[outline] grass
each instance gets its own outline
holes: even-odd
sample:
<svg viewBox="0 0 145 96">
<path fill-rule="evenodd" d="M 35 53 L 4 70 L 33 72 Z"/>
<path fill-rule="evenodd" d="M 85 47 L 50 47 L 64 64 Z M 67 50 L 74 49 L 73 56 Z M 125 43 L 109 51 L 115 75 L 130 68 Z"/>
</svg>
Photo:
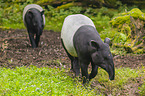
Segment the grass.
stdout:
<svg viewBox="0 0 145 96">
<path fill-rule="evenodd" d="M 77 83 L 73 82 L 73 79 L 66 74 L 64 74 L 65 70 L 63 68 L 62 70 L 53 68 L 38 68 L 34 66 L 29 67 L 31 68 L 21 67 L 17 67 L 16 69 L 12 69 L 0 68 L 1 72 L 0 73 L 0 95 L 9 96 L 9 95 L 18 96 L 24 96 L 28 95 L 30 96 L 41 95 L 45 96 L 52 95 L 50 96 L 58 95 L 62 96 L 75 95 L 81 95 L 83 96 L 87 94 L 88 95 L 92 95 L 96 94 L 92 91 L 86 90 L 85 87 L 84 89 L 80 83 L 76 84 Z"/>
<path fill-rule="evenodd" d="M 115 95 L 119 92 L 122 92 L 122 90 L 131 90 L 124 87 L 125 86 L 130 83 L 135 84 L 133 83 L 137 83 L 137 78 L 141 78 L 140 81 L 144 82 L 141 87 L 136 86 L 139 91 L 140 94 L 143 95 L 145 94 L 144 92 L 145 86 L 145 68 L 143 67 L 140 69 L 120 68 L 116 69 L 116 75 L 115 80 L 111 81 L 108 78 L 108 73 L 101 69 L 99 69 L 98 74 L 90 83 L 91 85 L 95 84 L 95 87 L 90 88 L 89 86 L 86 88 L 82 86 L 81 82 L 79 82 L 75 77 L 74 79 L 66 74 L 67 69 L 66 71 L 64 68 L 60 69 L 56 68 L 47 68 L 49 67 L 42 68 L 38 68 L 34 66 L 30 66 L 29 68 L 27 67 L 18 67 L 14 69 L 0 68 L 0 95 L 5 96 L 12 96 L 10 95 L 17 96 L 25 96 L 27 95 L 32 96 L 36 95 L 41 96 L 39 95 L 46 96 L 50 95 L 53 96 L 59 95 L 62 96 L 67 96 L 71 95 L 76 96 L 94 96 L 102 94 L 103 95 L 110 93 L 111 95 Z M 93 83 L 96 82 L 98 83 Z"/>
<path fill-rule="evenodd" d="M 111 81 L 108 78 L 108 73 L 101 69 L 100 68 L 98 72 L 99 72 L 97 76 L 90 82 L 93 83 L 97 86 L 94 87 L 94 90 L 100 90 L 101 93 L 103 94 L 103 93 L 107 95 L 112 94 L 110 95 L 116 96 L 117 94 L 124 95 L 132 95 L 129 92 L 133 90 L 140 94 L 141 95 L 145 95 L 145 85 L 144 87 L 145 83 L 145 68 L 144 67 L 136 69 L 126 68 L 117 68 L 115 71 L 115 80 Z M 142 85 L 141 87 L 137 85 Z M 94 82 L 98 81 L 97 82 L 97 83 Z M 131 93 L 133 93 L 132 91 Z M 103 86 L 100 86 L 101 85 Z M 124 93 L 125 92 L 127 93 Z"/>
</svg>

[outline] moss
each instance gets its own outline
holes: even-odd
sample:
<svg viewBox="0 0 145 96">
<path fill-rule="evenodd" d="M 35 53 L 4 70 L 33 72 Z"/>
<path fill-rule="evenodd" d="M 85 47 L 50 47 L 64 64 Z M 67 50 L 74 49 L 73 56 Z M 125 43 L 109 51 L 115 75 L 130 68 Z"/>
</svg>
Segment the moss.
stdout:
<svg viewBox="0 0 145 96">
<path fill-rule="evenodd" d="M 127 34 L 128 39 L 131 35 L 131 29 L 129 25 L 125 23 L 125 25 L 124 23 L 121 29 L 121 33 L 123 33 Z"/>
<path fill-rule="evenodd" d="M 130 11 L 126 13 L 122 13 L 122 15 L 129 15 L 136 19 L 139 18 L 141 20 L 145 20 L 145 15 L 140 9 L 136 8 L 135 8 Z"/>
<path fill-rule="evenodd" d="M 143 54 L 144 52 L 144 50 L 142 49 L 138 49 L 132 53 L 139 54 Z"/>
<path fill-rule="evenodd" d="M 130 22 L 130 16 L 126 15 L 127 16 L 120 16 L 116 18 L 112 19 L 110 23 L 115 27 L 121 28 L 124 23 L 129 24 Z"/>
<path fill-rule="evenodd" d="M 123 45 L 114 45 L 117 47 L 122 47 L 128 52 L 139 53 L 143 53 L 144 51 L 143 46 L 142 48 L 142 43 L 144 43 L 144 37 L 143 37 L 145 17 L 145 13 L 143 13 L 140 9 L 136 8 L 132 9 L 131 11 L 122 13 L 117 17 L 113 18 L 110 22 L 112 24 L 113 28 L 117 28 L 120 33 L 120 37 L 117 37 L 122 41 L 121 44 Z M 125 37 L 126 36 L 128 37 Z"/>
<path fill-rule="evenodd" d="M 0 29 L 5 30 L 11 29 L 8 27 L 0 26 Z"/>
<path fill-rule="evenodd" d="M 59 6 L 56 8 L 57 10 L 62 9 L 69 9 L 67 8 L 71 7 L 75 5 L 72 1 L 72 3 L 69 3 Z"/>
<path fill-rule="evenodd" d="M 116 27 L 121 28 L 124 23 L 128 24 L 129 25 L 131 21 L 130 20 L 130 16 L 131 16 L 136 19 L 138 19 L 139 17 L 139 19 L 144 21 L 145 19 L 145 15 L 140 9 L 136 8 L 132 9 L 131 11 L 127 12 L 125 12 L 121 14 L 117 17 L 113 18 L 110 22 L 113 26 L 114 27 Z"/>
</svg>

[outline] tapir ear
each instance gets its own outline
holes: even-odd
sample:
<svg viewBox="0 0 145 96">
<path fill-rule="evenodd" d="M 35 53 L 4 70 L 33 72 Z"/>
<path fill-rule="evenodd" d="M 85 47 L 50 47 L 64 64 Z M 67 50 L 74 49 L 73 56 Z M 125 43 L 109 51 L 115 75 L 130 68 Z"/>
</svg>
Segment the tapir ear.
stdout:
<svg viewBox="0 0 145 96">
<path fill-rule="evenodd" d="M 43 15 L 45 11 L 43 11 L 45 10 L 41 11 L 41 15 Z"/>
<path fill-rule="evenodd" d="M 110 42 L 110 39 L 109 38 L 105 38 L 104 43 L 107 43 L 109 46 Z"/>
<path fill-rule="evenodd" d="M 98 43 L 96 41 L 92 40 L 91 39 L 90 44 L 91 47 L 99 49 L 100 47 Z"/>
</svg>

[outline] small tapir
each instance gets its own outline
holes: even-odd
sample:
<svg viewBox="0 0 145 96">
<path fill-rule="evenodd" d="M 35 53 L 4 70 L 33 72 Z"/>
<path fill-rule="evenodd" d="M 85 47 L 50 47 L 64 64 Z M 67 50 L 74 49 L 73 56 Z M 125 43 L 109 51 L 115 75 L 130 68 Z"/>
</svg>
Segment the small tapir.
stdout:
<svg viewBox="0 0 145 96">
<path fill-rule="evenodd" d="M 71 70 L 73 70 L 77 77 L 80 73 L 80 67 L 83 79 L 83 83 L 85 83 L 87 82 L 96 76 L 98 71 L 98 66 L 102 68 L 108 72 L 110 81 L 111 80 L 113 80 L 115 76 L 115 72 L 113 60 L 113 57 L 110 51 L 109 46 L 110 39 L 108 38 L 106 38 L 104 42 L 101 39 L 99 34 L 96 29 L 94 24 L 90 18 L 81 14 L 77 14 L 73 15 L 70 15 L 65 18 L 62 28 L 61 33 L 61 41 L 64 48 L 67 54 L 71 61 Z M 91 61 L 92 69 L 92 70 L 90 74 L 88 74 L 88 66 L 90 63 Z"/>
<path fill-rule="evenodd" d="M 23 13 L 23 17 L 24 25 L 26 26 L 29 36 L 32 47 L 33 48 L 39 47 L 38 46 L 40 40 L 40 37 L 42 34 L 43 29 L 45 24 L 45 20 L 44 11 L 39 5 L 33 4 L 29 4 L 31 5 L 27 5 L 24 9 Z M 34 35 L 36 35 L 36 37 L 34 40 Z"/>
</svg>

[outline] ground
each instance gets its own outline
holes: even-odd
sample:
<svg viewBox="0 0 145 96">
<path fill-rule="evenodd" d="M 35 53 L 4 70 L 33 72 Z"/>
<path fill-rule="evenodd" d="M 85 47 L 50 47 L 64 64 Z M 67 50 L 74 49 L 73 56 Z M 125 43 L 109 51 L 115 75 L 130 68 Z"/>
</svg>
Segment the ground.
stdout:
<svg viewBox="0 0 145 96">
<path fill-rule="evenodd" d="M 39 47 L 34 49 L 32 48 L 31 47 L 27 31 L 25 29 L 23 30 L 1 30 L 0 28 L 0 67 L 15 68 L 16 66 L 20 67 L 21 66 L 25 66 L 34 65 L 38 67 L 46 67 L 44 66 L 53 67 L 59 67 L 59 68 L 63 66 L 65 68 L 70 68 L 70 61 L 67 56 L 61 44 L 60 32 L 56 32 L 44 30 L 40 40 Z M 145 66 L 145 54 L 141 54 L 143 55 L 136 55 L 114 56 L 114 63 L 116 68 L 119 67 L 125 67 L 136 68 L 140 67 Z M 133 85 L 130 86 L 134 87 Z"/>
<path fill-rule="evenodd" d="M 58 32 L 49 31 L 45 30 L 44 31 L 42 35 L 40 40 L 39 47 L 34 49 L 32 49 L 30 44 L 28 35 L 26 30 L 9 30 L 3 31 L 5 30 L 0 30 L 0 66 L 3 67 L 8 67 L 13 68 L 17 66 L 23 66 L 23 65 L 27 66 L 31 65 L 35 65 L 39 67 L 48 66 L 53 67 L 57 67 L 62 66 L 69 67 L 70 65 L 70 61 L 67 56 L 61 44 L 61 42 L 60 33 Z M 145 67 L 145 54 L 141 54 L 143 55 L 136 55 L 114 56 L 114 61 L 115 67 L 127 67 L 134 68 L 141 67 L 143 64 Z"/>
</svg>

